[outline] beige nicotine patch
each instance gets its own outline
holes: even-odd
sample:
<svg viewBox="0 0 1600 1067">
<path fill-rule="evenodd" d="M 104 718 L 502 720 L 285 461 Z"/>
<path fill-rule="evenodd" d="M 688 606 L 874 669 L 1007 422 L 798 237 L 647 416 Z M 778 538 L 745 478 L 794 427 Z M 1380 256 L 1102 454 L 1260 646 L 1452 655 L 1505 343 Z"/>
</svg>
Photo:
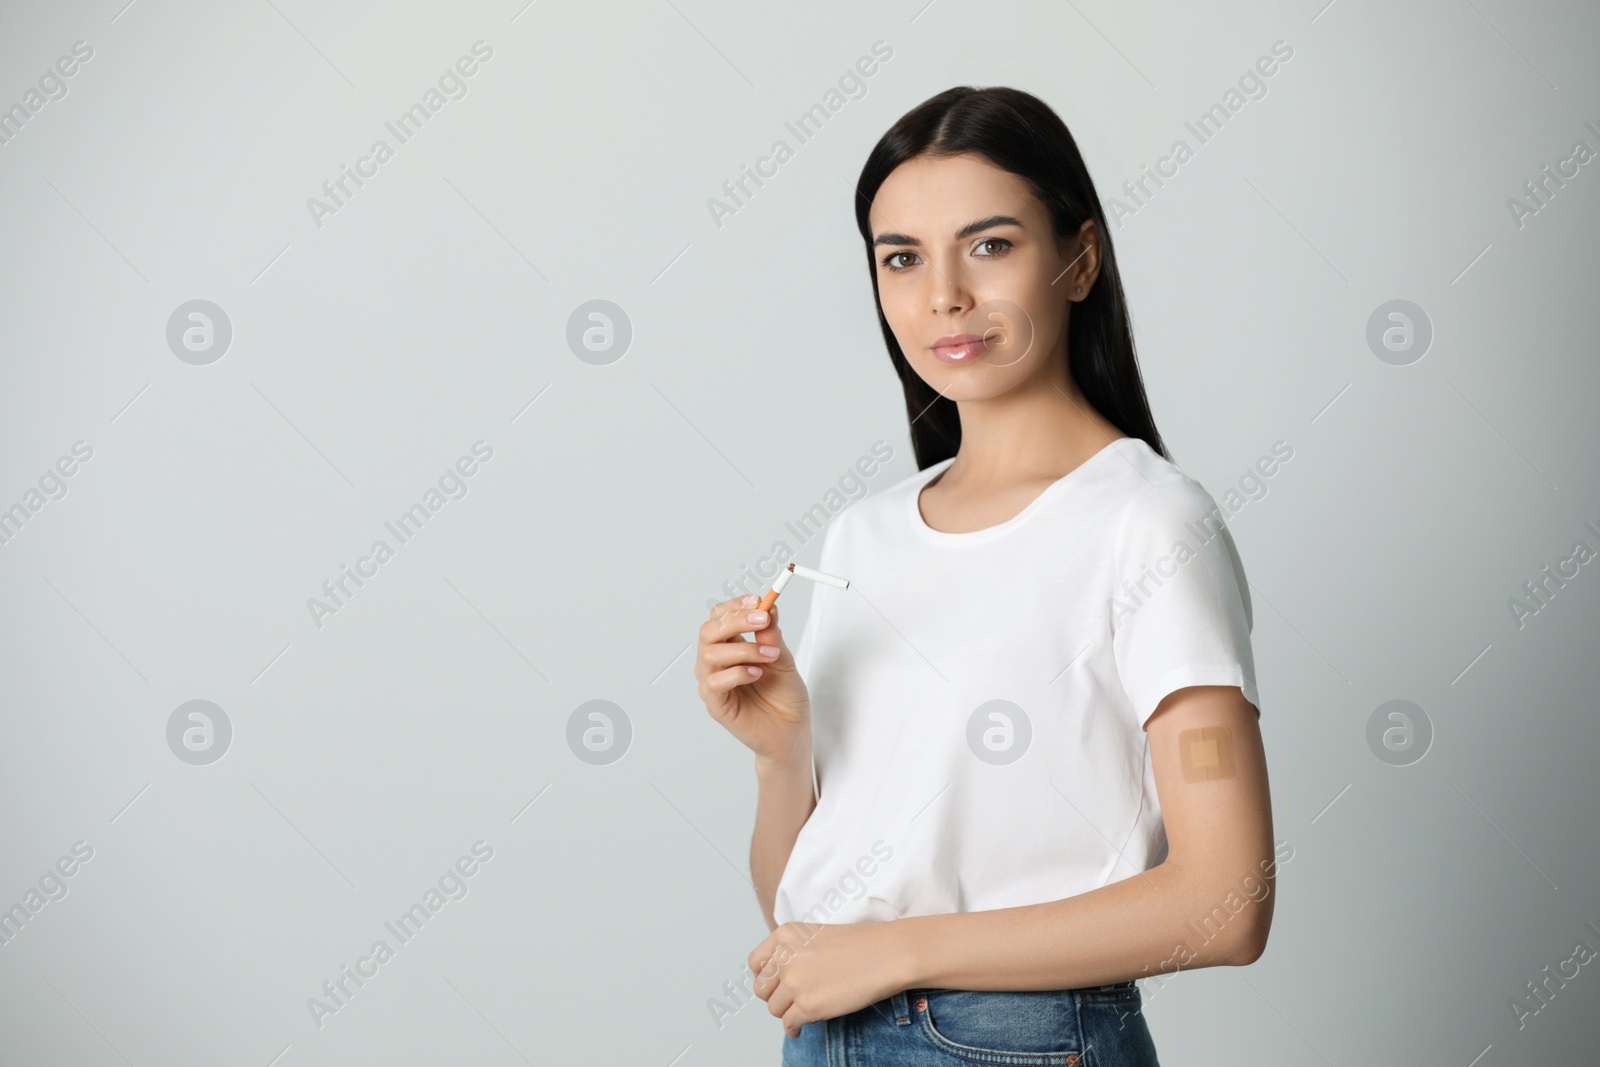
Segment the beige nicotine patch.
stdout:
<svg viewBox="0 0 1600 1067">
<path fill-rule="evenodd" d="M 1234 776 L 1235 767 L 1230 733 L 1225 727 L 1213 726 L 1182 731 L 1179 736 L 1182 773 L 1185 780 L 1191 782 L 1230 778 Z"/>
</svg>

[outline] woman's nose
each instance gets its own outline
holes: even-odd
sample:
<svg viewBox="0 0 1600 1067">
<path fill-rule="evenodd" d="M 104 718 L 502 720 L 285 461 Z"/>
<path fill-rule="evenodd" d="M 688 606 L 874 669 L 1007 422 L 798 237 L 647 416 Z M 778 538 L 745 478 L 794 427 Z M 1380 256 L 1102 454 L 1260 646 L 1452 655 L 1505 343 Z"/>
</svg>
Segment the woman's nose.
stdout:
<svg viewBox="0 0 1600 1067">
<path fill-rule="evenodd" d="M 958 269 L 947 266 L 935 265 L 929 273 L 931 289 L 929 296 L 930 308 L 937 313 L 960 313 L 970 309 L 972 305 L 972 299 Z"/>
</svg>

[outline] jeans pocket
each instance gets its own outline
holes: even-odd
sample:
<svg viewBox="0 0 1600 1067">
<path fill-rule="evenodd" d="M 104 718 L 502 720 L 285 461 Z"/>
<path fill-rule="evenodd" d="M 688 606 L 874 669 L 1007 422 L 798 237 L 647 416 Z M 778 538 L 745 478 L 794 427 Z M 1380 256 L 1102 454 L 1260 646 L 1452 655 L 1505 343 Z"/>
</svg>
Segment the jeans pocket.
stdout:
<svg viewBox="0 0 1600 1067">
<path fill-rule="evenodd" d="M 1073 996 L 1069 991 L 982 991 L 932 989 L 911 991 L 922 1034 L 939 1050 L 972 1063 L 1034 1067 L 1089 1067 L 1084 1061 Z"/>
</svg>

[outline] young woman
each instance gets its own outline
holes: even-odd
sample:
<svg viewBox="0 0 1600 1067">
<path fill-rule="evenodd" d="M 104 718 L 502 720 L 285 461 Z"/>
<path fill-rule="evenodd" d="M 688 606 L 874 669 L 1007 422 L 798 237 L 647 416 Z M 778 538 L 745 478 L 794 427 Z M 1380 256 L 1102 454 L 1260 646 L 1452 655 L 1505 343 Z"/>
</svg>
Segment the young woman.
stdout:
<svg viewBox="0 0 1600 1067">
<path fill-rule="evenodd" d="M 1053 1064 L 1086 1067 L 1157 1064 L 1134 979 L 1191 967 L 1250 964 L 1263 952 L 1272 913 L 1272 827 L 1251 646 L 1249 592 L 1233 542 L 1209 493 L 1170 462 L 1148 409 L 1111 242 L 1096 192 L 1068 128 L 1039 99 L 1014 89 L 954 87 L 903 116 L 874 148 L 858 181 L 856 207 L 889 356 L 903 384 L 919 472 L 840 512 L 826 529 L 818 567 L 851 580 L 845 591 L 819 585 L 793 655 L 772 612 L 752 613 L 756 595 L 723 602 L 701 628 L 696 674 L 710 714 L 753 750 L 760 791 L 750 868 L 771 934 L 749 954 L 754 987 L 786 1029 L 783 1064 Z"/>
</svg>

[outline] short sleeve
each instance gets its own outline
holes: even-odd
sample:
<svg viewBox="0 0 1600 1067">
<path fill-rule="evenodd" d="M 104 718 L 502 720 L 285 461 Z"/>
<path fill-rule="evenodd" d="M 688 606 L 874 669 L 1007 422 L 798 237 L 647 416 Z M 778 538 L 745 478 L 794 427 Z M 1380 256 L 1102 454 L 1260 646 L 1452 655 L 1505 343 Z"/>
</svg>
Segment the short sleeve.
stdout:
<svg viewBox="0 0 1600 1067">
<path fill-rule="evenodd" d="M 1165 696 L 1183 687 L 1199 685 L 1237 686 L 1260 714 L 1251 641 L 1252 616 L 1249 589 L 1238 553 L 1221 511 L 1203 486 L 1183 476 L 1143 489 L 1129 504 L 1117 539 L 1111 609 L 1113 652 L 1117 670 L 1138 724 L 1143 727 Z"/>
</svg>

